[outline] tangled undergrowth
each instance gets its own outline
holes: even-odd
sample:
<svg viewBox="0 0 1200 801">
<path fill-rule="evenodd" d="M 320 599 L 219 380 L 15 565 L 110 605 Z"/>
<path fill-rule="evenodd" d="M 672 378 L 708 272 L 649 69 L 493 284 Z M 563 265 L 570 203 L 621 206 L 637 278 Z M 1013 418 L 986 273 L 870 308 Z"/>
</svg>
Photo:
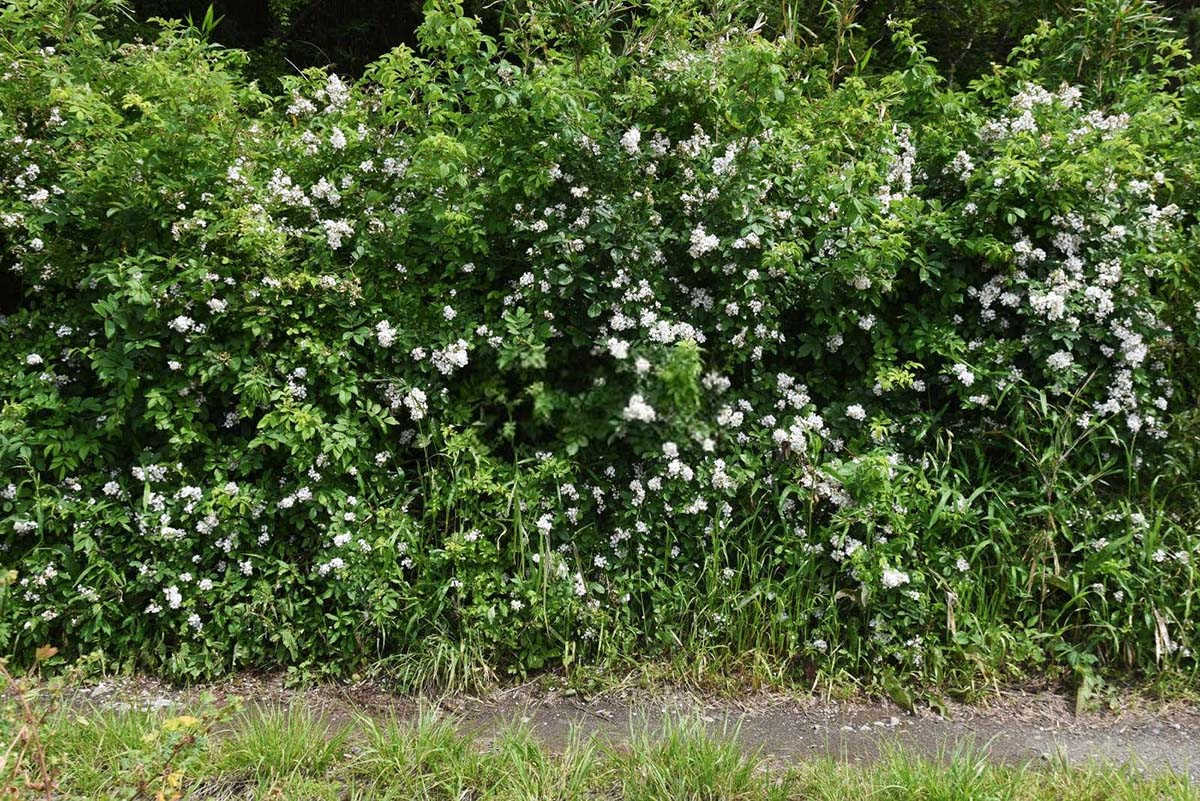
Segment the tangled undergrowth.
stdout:
<svg viewBox="0 0 1200 801">
<path fill-rule="evenodd" d="M 1081 16 L 1043 26 L 994 72 L 963 90 L 945 85 L 905 24 L 893 31 L 908 67 L 881 75 L 834 47 L 765 37 L 682 4 L 644 3 L 583 44 L 533 11 L 493 39 L 449 1 L 429 4 L 419 52 L 397 47 L 352 84 L 317 70 L 288 79 L 286 97 L 269 97 L 241 76 L 244 55 L 209 44 L 203 30 L 165 22 L 156 41 L 117 42 L 106 32 L 118 3 L 15 0 L 0 13 L 5 80 L 0 85 L 0 334 L 0 556 L 16 577 L 0 589 L 0 651 L 22 655 L 45 643 L 186 680 L 279 664 L 314 673 L 346 674 L 370 663 L 412 680 L 461 684 L 539 669 L 675 653 L 734 660 L 755 653 L 784 675 L 971 686 L 1032 673 L 1194 674 L 1198 477 L 1196 225 L 1200 90 L 1181 43 L 1163 38 L 1144 2 L 1090 0 Z M 1107 35 L 1102 62 L 1088 41 Z"/>
</svg>

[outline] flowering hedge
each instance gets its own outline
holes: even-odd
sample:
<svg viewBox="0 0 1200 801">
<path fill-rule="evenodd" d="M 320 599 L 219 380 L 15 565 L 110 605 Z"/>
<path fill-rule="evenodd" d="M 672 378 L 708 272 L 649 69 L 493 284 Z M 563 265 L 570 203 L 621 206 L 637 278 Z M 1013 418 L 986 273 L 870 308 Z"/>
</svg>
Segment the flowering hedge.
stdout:
<svg viewBox="0 0 1200 801">
<path fill-rule="evenodd" d="M 835 75 L 824 52 L 659 8 L 611 34 L 616 46 L 561 50 L 552 30 L 533 24 L 490 39 L 449 2 L 429 6 L 418 53 L 398 47 L 353 84 L 315 70 L 288 80 L 286 97 L 268 97 L 239 76 L 243 57 L 169 23 L 155 42 L 115 42 L 104 30 L 117 5 L 18 0 L 1 12 L 6 68 L 0 91 L 0 215 L 8 286 L 0 352 L 1 549 L 15 576 L 0 592 L 0 650 L 20 654 L 45 641 L 186 678 L 281 664 L 340 673 L 373 661 L 441 681 L 646 653 L 762 653 L 787 669 L 961 681 L 1043 667 L 1160 669 L 1195 665 L 1186 621 L 1197 598 L 1194 394 L 1199 297 L 1189 265 L 1196 250 L 1198 77 L 1172 42 L 1094 87 L 1058 56 L 1079 43 L 1070 23 L 1041 29 L 1011 61 L 966 91 L 947 88 L 903 25 L 894 34 L 911 61 L 900 73 Z"/>
</svg>

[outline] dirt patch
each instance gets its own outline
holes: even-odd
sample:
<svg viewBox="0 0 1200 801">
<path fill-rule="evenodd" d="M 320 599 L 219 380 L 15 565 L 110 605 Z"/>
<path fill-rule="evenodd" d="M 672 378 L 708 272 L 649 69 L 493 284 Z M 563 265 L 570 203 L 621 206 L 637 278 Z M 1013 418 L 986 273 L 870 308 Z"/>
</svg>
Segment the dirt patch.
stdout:
<svg viewBox="0 0 1200 801">
<path fill-rule="evenodd" d="M 243 676 L 214 685 L 180 691 L 147 679 L 110 680 L 75 691 L 73 702 L 109 708 L 183 708 L 207 691 L 219 698 L 240 695 L 250 706 L 271 707 L 299 704 L 328 718 L 334 726 L 350 723 L 356 714 L 411 719 L 422 705 L 432 704 L 459 720 L 461 728 L 486 741 L 512 722 L 525 725 L 549 748 L 560 751 L 574 734 L 617 745 L 627 741 L 633 732 L 658 729 L 667 719 L 697 719 L 712 735 L 731 738 L 773 763 L 784 764 L 819 755 L 852 762 L 871 761 L 893 744 L 934 759 L 967 747 L 1005 764 L 1063 758 L 1068 764 L 1115 763 L 1150 771 L 1170 769 L 1200 781 L 1200 706 L 1178 703 L 1151 710 L 1135 704 L 1121 711 L 1073 715 L 1067 698 L 1048 692 L 1003 692 L 987 705 L 949 704 L 945 716 L 926 711 L 910 714 L 889 702 L 832 700 L 756 692 L 735 700 L 708 698 L 685 690 L 616 690 L 585 699 L 563 691 L 525 685 L 478 696 L 459 694 L 429 699 L 394 694 L 376 683 L 330 684 L 299 690 L 287 689 L 279 676 Z"/>
</svg>

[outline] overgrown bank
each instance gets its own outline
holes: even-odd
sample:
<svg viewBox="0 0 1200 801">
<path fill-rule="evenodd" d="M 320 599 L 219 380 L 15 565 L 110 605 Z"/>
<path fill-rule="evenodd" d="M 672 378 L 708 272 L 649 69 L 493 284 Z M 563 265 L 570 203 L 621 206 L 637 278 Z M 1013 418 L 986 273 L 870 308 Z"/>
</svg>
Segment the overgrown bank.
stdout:
<svg viewBox="0 0 1200 801">
<path fill-rule="evenodd" d="M 862 676 L 958 686 L 1026 671 L 1194 671 L 1189 621 L 1197 595 L 1196 273 L 1197 71 L 1154 25 L 1126 29 L 1091 59 L 1095 17 L 1077 16 L 1028 39 L 1010 63 L 965 90 L 946 87 L 904 25 L 894 34 L 910 64 L 887 76 L 848 73 L 825 52 L 658 6 L 581 54 L 538 18 L 492 40 L 451 4 L 430 5 L 419 54 L 397 48 L 352 85 L 315 70 L 287 81 L 287 97 L 270 98 L 238 76 L 240 54 L 209 45 L 197 31 L 168 27 L 156 42 L 113 42 L 103 28 L 116 5 L 19 0 L 0 14 L 8 74 L 0 89 L 5 302 L 0 355 L 3 552 L 12 574 L 0 589 L 0 651 L 22 655 L 47 642 L 189 679 L 257 665 L 342 674 L 379 660 L 403 676 L 452 682 L 647 653 L 760 654 L 793 675 Z"/>
</svg>

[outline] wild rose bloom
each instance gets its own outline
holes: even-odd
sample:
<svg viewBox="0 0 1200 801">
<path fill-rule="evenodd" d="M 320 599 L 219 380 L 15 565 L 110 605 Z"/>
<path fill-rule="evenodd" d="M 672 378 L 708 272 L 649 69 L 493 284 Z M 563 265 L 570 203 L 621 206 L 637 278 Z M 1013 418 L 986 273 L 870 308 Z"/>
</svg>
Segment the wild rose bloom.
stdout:
<svg viewBox="0 0 1200 801">
<path fill-rule="evenodd" d="M 910 578 L 907 573 L 891 568 L 884 568 L 881 577 L 881 582 L 884 587 L 890 589 L 909 583 Z"/>
</svg>

